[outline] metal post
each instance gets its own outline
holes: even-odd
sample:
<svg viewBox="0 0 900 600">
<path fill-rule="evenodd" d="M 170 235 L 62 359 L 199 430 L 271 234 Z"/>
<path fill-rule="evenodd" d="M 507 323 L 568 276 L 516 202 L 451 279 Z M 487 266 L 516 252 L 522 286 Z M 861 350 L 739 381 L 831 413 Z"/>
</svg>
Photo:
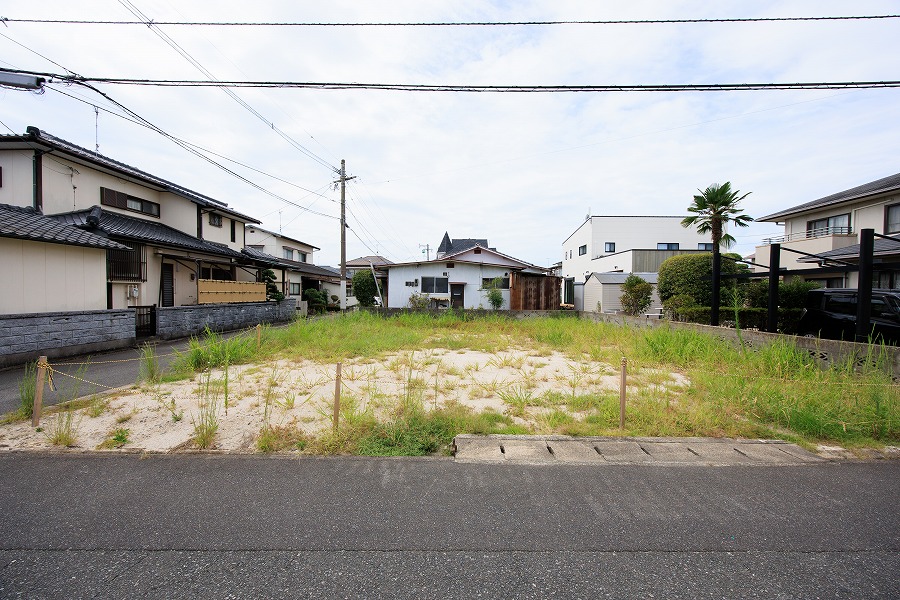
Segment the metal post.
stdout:
<svg viewBox="0 0 900 600">
<path fill-rule="evenodd" d="M 257 350 L 259 350 L 261 346 L 261 324 L 257 324 L 256 328 L 257 340 Z"/>
<path fill-rule="evenodd" d="M 721 256 L 719 248 L 716 246 L 714 249 L 712 259 L 712 293 L 711 304 L 710 325 L 715 326 L 719 326 L 719 310 L 721 290 Z"/>
<path fill-rule="evenodd" d="M 871 316 L 871 303 L 873 276 L 874 228 L 860 229 L 859 261 L 856 336 L 856 342 L 867 342 L 870 334 Z"/>
<path fill-rule="evenodd" d="M 620 396 L 620 407 L 619 426 L 620 430 L 624 430 L 625 424 L 626 398 L 626 379 L 627 359 L 622 356 L 621 363 Z"/>
<path fill-rule="evenodd" d="M 32 422 L 32 426 L 35 427 L 39 426 L 42 407 L 42 400 L 45 377 L 46 377 L 46 370 L 48 366 L 47 356 L 40 356 L 37 364 L 36 383 L 33 407 Z"/>
<path fill-rule="evenodd" d="M 341 363 L 337 363 L 336 368 L 336 376 L 334 397 L 333 420 L 333 428 L 334 432 L 338 432 L 339 422 L 340 403 L 341 385 Z"/>
<path fill-rule="evenodd" d="M 780 244 L 770 244 L 769 272 L 768 287 L 767 320 L 766 331 L 773 333 L 777 333 L 779 294 L 779 285 L 780 255 L 781 249 Z"/>
</svg>

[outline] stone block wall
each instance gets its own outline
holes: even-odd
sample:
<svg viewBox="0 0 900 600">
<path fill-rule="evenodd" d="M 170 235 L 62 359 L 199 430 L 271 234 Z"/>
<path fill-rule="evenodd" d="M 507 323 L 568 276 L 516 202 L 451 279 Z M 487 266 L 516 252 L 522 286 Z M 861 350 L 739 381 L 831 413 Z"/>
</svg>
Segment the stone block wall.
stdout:
<svg viewBox="0 0 900 600">
<path fill-rule="evenodd" d="M 157 307 L 157 338 L 171 339 L 201 334 L 207 327 L 214 331 L 227 331 L 249 327 L 264 323 L 275 323 L 289 321 L 294 318 L 296 311 L 296 301 L 293 297 L 277 302 L 258 302 L 234 304 L 210 304 L 193 306 Z"/>
<path fill-rule="evenodd" d="M 135 343 L 135 313 L 133 309 L 109 310 L 0 315 L 0 367 L 15 365 L 34 360 L 43 355 L 53 358 L 103 351 L 130 346 Z"/>
</svg>

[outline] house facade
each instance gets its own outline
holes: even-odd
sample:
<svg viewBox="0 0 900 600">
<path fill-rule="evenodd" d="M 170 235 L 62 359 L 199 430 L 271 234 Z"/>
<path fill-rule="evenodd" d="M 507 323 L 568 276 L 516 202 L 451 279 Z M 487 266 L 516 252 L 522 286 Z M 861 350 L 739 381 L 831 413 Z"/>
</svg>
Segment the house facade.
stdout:
<svg viewBox="0 0 900 600">
<path fill-rule="evenodd" d="M 279 288 L 286 298 L 295 298 L 299 302 L 305 289 L 320 289 L 323 281 L 330 282 L 333 275 L 314 266 L 314 254 L 319 248 L 305 242 L 267 230 L 253 224 L 245 226 L 245 237 L 246 245 L 245 252 L 262 260 L 269 260 L 271 269 L 275 272 Z"/>
<path fill-rule="evenodd" d="M 481 245 L 477 244 L 452 254 L 441 254 L 441 258 L 430 261 L 391 264 L 384 267 L 388 272 L 388 308 L 406 308 L 413 294 L 423 294 L 429 298 L 433 308 L 490 309 L 487 297 L 487 287 L 498 283 L 503 296 L 501 309 L 526 310 L 537 309 L 552 310 L 558 308 L 558 278 L 547 276 L 546 270 Z M 524 300 L 519 288 L 535 287 L 535 282 L 550 284 L 556 301 L 555 306 L 537 306 L 541 302 L 531 302 Z M 539 291 L 527 295 L 544 297 Z"/>
<path fill-rule="evenodd" d="M 858 275 L 855 269 L 844 267 L 857 265 L 859 258 L 859 230 L 868 228 L 895 239 L 875 238 L 874 288 L 900 289 L 900 274 L 895 264 L 900 262 L 900 173 L 898 173 L 765 216 L 757 220 L 784 224 L 784 235 L 764 240 L 755 253 L 758 262 L 767 264 L 773 244 L 780 244 L 779 262 L 781 267 L 809 281 L 817 281 L 824 287 L 857 287 Z M 790 251 L 792 250 L 818 256 L 808 256 Z M 762 267 L 756 267 L 755 271 L 764 271 Z"/>
<path fill-rule="evenodd" d="M 388 272 L 386 267 L 395 263 L 379 255 L 369 255 L 346 261 L 346 275 L 348 280 L 352 282 L 353 276 L 360 271 L 374 271 L 374 275 L 382 298 L 386 300 L 388 293 Z M 348 302 L 355 301 L 351 282 L 351 289 L 348 295 Z"/>
<path fill-rule="evenodd" d="M 564 280 L 563 293 L 563 302 L 575 305 L 575 284 L 584 282 L 594 272 L 618 271 L 623 272 L 656 272 L 664 259 L 680 254 L 712 251 L 712 243 L 708 235 L 700 235 L 694 227 L 686 228 L 680 225 L 685 216 L 596 216 L 589 216 L 563 243 L 562 276 Z"/>
<path fill-rule="evenodd" d="M 0 204 L 30 208 L 68 227 L 112 240 L 125 248 L 106 248 L 104 281 L 92 295 L 91 305 L 96 305 L 97 293 L 105 297 L 105 307 L 111 309 L 151 305 L 165 307 L 201 304 L 211 302 L 251 300 L 258 299 L 256 284 L 224 293 L 203 289 L 202 281 L 239 282 L 242 273 L 252 273 L 252 282 L 261 265 L 243 253 L 245 225 L 260 222 L 231 209 L 224 203 L 43 132 L 30 126 L 25 134 L 0 136 Z"/>
</svg>

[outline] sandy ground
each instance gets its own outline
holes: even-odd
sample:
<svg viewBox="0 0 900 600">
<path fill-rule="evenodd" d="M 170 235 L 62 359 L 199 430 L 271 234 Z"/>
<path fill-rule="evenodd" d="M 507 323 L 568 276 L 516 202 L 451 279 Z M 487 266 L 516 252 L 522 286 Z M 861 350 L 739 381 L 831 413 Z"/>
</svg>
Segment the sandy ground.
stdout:
<svg viewBox="0 0 900 600">
<path fill-rule="evenodd" d="M 313 436 L 331 428 L 337 365 L 305 361 L 282 360 L 259 365 L 230 366 L 227 374 L 221 369 L 195 376 L 192 380 L 154 385 L 136 385 L 93 397 L 89 405 L 72 412 L 71 421 L 75 439 L 72 449 L 96 450 L 118 430 L 127 430 L 127 442 L 109 449 L 115 451 L 169 452 L 194 448 L 195 426 L 205 415 L 214 414 L 218 424 L 214 445 L 215 450 L 255 452 L 257 439 L 264 424 L 294 427 Z M 519 349 L 491 354 L 469 350 L 426 350 L 389 355 L 379 360 L 355 359 L 342 364 L 341 404 L 344 410 L 371 411 L 384 418 L 405 401 L 420 402 L 428 410 L 456 401 L 477 411 L 490 410 L 511 415 L 518 424 L 529 425 L 553 408 L 524 406 L 529 398 L 538 398 L 550 390 L 568 396 L 602 393 L 619 394 L 619 367 L 592 361 L 575 362 L 558 353 Z M 49 435 L 66 420 L 65 413 L 45 413 L 38 431 L 27 421 L 0 426 L 0 449 L 53 449 Z M 673 373 L 654 376 L 648 385 L 674 390 L 688 384 L 682 376 Z"/>
</svg>

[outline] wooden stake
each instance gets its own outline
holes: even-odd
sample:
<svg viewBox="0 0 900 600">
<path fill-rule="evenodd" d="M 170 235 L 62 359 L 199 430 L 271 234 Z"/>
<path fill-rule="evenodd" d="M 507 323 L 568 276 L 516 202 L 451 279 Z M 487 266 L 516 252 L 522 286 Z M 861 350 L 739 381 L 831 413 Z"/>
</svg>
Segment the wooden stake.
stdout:
<svg viewBox="0 0 900 600">
<path fill-rule="evenodd" d="M 257 336 L 257 349 L 259 350 L 261 346 L 261 324 L 257 324 L 256 328 Z"/>
<path fill-rule="evenodd" d="M 46 375 L 46 369 L 48 365 L 46 356 L 40 356 L 37 364 L 36 383 L 32 419 L 32 426 L 37 427 L 40 421 L 44 383 Z"/>
<path fill-rule="evenodd" d="M 334 431 L 337 432 L 339 424 L 340 401 L 341 387 L 341 363 L 337 363 L 336 370 L 336 376 L 334 398 L 333 427 Z"/>
<path fill-rule="evenodd" d="M 625 357 L 622 357 L 621 362 L 620 398 L 620 411 L 619 426 L 620 430 L 624 430 L 625 424 L 626 400 L 626 371 L 627 361 Z"/>
</svg>

